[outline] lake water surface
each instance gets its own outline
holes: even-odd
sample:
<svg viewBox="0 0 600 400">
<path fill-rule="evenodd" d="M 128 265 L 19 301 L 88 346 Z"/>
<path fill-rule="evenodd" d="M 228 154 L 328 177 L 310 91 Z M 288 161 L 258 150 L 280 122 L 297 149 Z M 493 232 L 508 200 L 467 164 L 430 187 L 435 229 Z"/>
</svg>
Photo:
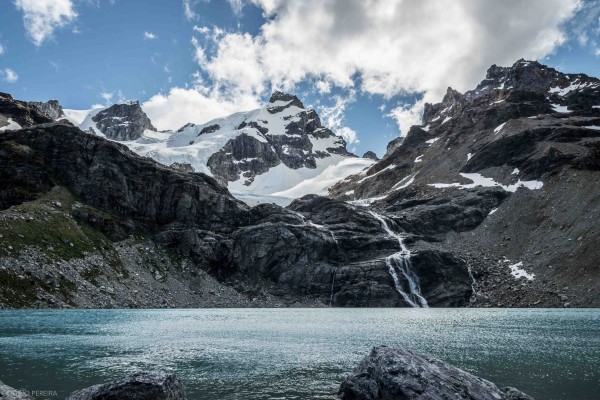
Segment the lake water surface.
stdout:
<svg viewBox="0 0 600 400">
<path fill-rule="evenodd" d="M 11 386 L 29 390 L 54 390 L 62 398 L 71 391 L 118 377 L 139 370 L 165 370 L 177 373 L 184 383 L 190 399 L 305 399 L 326 398 L 336 392 L 341 381 L 374 346 L 383 344 L 397 346 L 431 354 L 497 384 L 514 386 L 538 399 L 600 400 L 600 310 L 494 309 L 335 309 L 248 309 L 0 311 L 0 380 Z"/>
</svg>

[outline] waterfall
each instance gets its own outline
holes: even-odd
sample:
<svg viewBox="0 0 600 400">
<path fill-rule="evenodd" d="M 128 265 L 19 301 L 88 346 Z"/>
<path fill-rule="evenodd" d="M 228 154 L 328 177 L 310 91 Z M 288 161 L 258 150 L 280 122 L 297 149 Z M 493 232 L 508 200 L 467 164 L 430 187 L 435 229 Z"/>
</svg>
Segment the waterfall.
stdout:
<svg viewBox="0 0 600 400">
<path fill-rule="evenodd" d="M 334 267 L 333 271 L 331 288 L 330 301 L 330 306 L 333 306 L 334 288 L 335 280 L 335 276 L 337 271 L 337 267 Z"/>
<path fill-rule="evenodd" d="M 311 226 L 316 228 L 322 231 L 325 231 L 329 233 L 336 246 L 340 246 L 337 239 L 332 231 L 323 225 L 317 224 L 309 220 L 307 221 L 305 217 L 300 213 L 299 212 L 295 212 L 295 213 L 301 220 L 304 226 Z"/>
<path fill-rule="evenodd" d="M 384 217 L 374 212 L 369 211 L 371 215 L 375 217 L 380 222 L 382 227 L 388 235 L 398 240 L 400 251 L 391 255 L 386 258 L 386 263 L 389 272 L 393 279 L 397 291 L 411 307 L 420 307 L 427 308 L 428 304 L 424 297 L 421 295 L 418 278 L 411 269 L 411 252 L 406 246 L 402 237 L 390 229 L 387 222 Z M 404 287 L 398 275 L 399 271 L 408 284 L 408 288 Z"/>
</svg>

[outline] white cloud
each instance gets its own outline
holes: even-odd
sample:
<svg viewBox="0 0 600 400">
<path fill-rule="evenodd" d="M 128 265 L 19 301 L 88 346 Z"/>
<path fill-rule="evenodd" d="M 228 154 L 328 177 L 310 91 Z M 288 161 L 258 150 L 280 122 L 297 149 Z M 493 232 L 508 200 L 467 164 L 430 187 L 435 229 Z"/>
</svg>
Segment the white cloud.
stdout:
<svg viewBox="0 0 600 400">
<path fill-rule="evenodd" d="M 329 128 L 338 135 L 343 137 L 348 144 L 357 143 L 359 142 L 358 136 L 356 132 L 350 128 L 344 125 L 345 112 L 348 105 L 349 104 L 355 101 L 355 96 L 354 91 L 350 91 L 347 96 L 343 97 L 339 95 L 332 97 L 335 102 L 332 106 L 322 106 L 317 109 L 323 122 L 323 125 Z"/>
<path fill-rule="evenodd" d="M 359 143 L 360 141 L 356 132 L 350 128 L 345 126 L 340 128 L 336 131 L 337 135 L 342 137 L 346 142 L 348 144 Z"/>
<path fill-rule="evenodd" d="M 121 90 L 116 90 L 118 91 L 110 92 L 106 91 L 99 94 L 100 97 L 105 101 L 105 105 L 108 106 L 114 103 L 122 103 L 126 101 L 126 100 Z"/>
<path fill-rule="evenodd" d="M 406 134 L 412 125 L 418 125 L 421 123 L 422 115 L 424 107 L 424 100 L 420 100 L 412 104 L 402 105 L 394 108 L 390 110 L 390 112 L 385 116 L 393 118 L 396 122 L 400 130 L 404 134 Z"/>
<path fill-rule="evenodd" d="M 18 82 L 17 81 L 19 77 L 17 73 L 13 70 L 9 68 L 5 68 L 2 70 L 0 70 L 0 75 L 5 82 L 12 83 Z"/>
<path fill-rule="evenodd" d="M 111 102 L 113 95 L 113 93 L 111 92 L 102 92 L 100 95 L 100 97 L 104 99 L 105 103 L 108 104 Z"/>
<path fill-rule="evenodd" d="M 144 39 L 146 39 L 153 40 L 158 38 L 158 35 L 155 34 L 151 32 L 146 32 L 148 31 L 144 32 Z"/>
<path fill-rule="evenodd" d="M 225 116 L 238 111 L 255 109 L 260 106 L 257 100 L 254 96 L 246 94 L 233 98 L 225 97 L 214 91 L 210 92 L 202 87 L 192 88 L 184 88 L 174 87 L 166 94 L 157 94 L 141 105 L 144 110 L 158 129 L 177 129 L 187 122 L 198 123 L 204 123 L 214 118 Z"/>
<path fill-rule="evenodd" d="M 17 9 L 23 12 L 23 17 L 25 28 L 29 37 L 36 46 L 40 46 L 43 42 L 52 37 L 55 30 L 66 26 L 72 22 L 78 16 L 74 10 L 72 0 L 15 0 L 15 5 Z"/>
<path fill-rule="evenodd" d="M 262 9 L 267 18 L 258 35 L 236 32 L 205 33 L 206 42 L 196 41 L 196 58 L 202 69 L 218 88 L 233 92 L 258 95 L 272 89 L 293 90 L 297 84 L 308 79 L 318 79 L 317 90 L 326 90 L 329 84 L 351 90 L 356 84 L 362 93 L 382 95 L 385 99 L 403 93 L 421 93 L 425 101 L 440 101 L 449 85 L 461 92 L 471 88 L 482 79 L 491 64 L 510 65 L 519 58 L 540 59 L 550 54 L 567 39 L 563 26 L 581 6 L 580 0 L 518 0 L 494 1 L 468 0 L 451 2 L 432 0 L 414 2 L 397 0 L 382 1 L 370 0 L 312 0 L 298 1 L 274 0 L 250 0 Z M 399 107 L 392 114 L 403 125 L 417 118 L 418 110 Z"/>
<path fill-rule="evenodd" d="M 227 0 L 235 15 L 237 16 L 241 16 L 244 4 L 244 0 Z"/>
<path fill-rule="evenodd" d="M 183 0 L 183 8 L 185 17 L 190 21 L 195 20 L 199 17 L 198 16 L 194 11 L 195 1 L 189 0 Z"/>
<path fill-rule="evenodd" d="M 318 80 L 315 85 L 318 92 L 322 94 L 326 94 L 331 92 L 331 86 L 332 86 L 330 82 L 322 80 Z"/>
<path fill-rule="evenodd" d="M 0 55 L 3 55 L 5 53 L 5 49 L 3 45 L 0 43 Z"/>
</svg>

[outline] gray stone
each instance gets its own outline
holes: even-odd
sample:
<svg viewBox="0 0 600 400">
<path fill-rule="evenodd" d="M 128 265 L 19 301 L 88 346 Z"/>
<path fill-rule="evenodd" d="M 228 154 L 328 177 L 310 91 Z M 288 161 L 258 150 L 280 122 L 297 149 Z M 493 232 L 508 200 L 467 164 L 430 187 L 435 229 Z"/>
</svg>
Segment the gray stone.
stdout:
<svg viewBox="0 0 600 400">
<path fill-rule="evenodd" d="M 342 400 L 394 400 L 398 399 L 415 400 L 435 400 L 439 399 L 454 400 L 533 400 L 532 398 L 513 388 L 500 389 L 494 384 L 450 365 L 442 361 L 429 356 L 415 353 L 405 349 L 382 346 L 374 348 L 368 356 L 364 358 L 351 375 L 344 380 L 339 389 L 339 394 Z"/>
<path fill-rule="evenodd" d="M 109 383 L 94 386 L 81 390 L 75 392 L 68 396 L 66 400 L 120 400 L 124 399 L 131 400 L 183 400 L 187 399 L 184 387 L 179 379 L 173 374 L 167 374 L 163 372 L 140 372 Z"/>
<path fill-rule="evenodd" d="M 26 392 L 28 391 L 13 388 L 4 384 L 0 380 L 0 400 L 32 400 L 33 398 Z M 0 309 L 2 309 L 1 304 Z"/>
</svg>

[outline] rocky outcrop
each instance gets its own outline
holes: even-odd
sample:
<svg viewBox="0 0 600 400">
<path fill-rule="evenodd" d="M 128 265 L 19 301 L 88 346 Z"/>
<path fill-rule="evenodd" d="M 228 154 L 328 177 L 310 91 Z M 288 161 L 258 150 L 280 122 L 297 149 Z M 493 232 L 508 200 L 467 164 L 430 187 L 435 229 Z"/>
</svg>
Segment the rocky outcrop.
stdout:
<svg viewBox="0 0 600 400">
<path fill-rule="evenodd" d="M 109 383 L 94 386 L 81 390 L 75 392 L 68 396 L 66 400 L 119 400 L 123 399 L 134 400 L 186 400 L 187 398 L 183 385 L 177 376 L 161 372 L 143 372 L 130 375 L 122 379 L 113 381 Z"/>
<path fill-rule="evenodd" d="M 362 158 L 365 158 L 370 159 L 375 161 L 379 161 L 379 159 L 376 154 L 372 151 L 368 151 L 363 154 Z"/>
<path fill-rule="evenodd" d="M 531 397 L 514 388 L 509 387 L 500 389 L 492 383 L 461 370 L 433 357 L 418 354 L 405 349 L 381 346 L 374 348 L 368 356 L 364 358 L 351 375 L 344 380 L 339 389 L 339 395 L 342 400 L 390 400 L 401 399 L 420 400 L 439 399 L 504 400 L 533 400 Z"/>
<path fill-rule="evenodd" d="M 9 119 L 17 123 L 21 127 L 25 127 L 48 122 L 52 122 L 52 119 L 27 103 L 25 102 L 13 99 L 10 94 L 0 92 L 0 129 L 10 124 L 9 123 Z"/>
<path fill-rule="evenodd" d="M 224 184 L 242 179 L 245 186 L 250 186 L 256 177 L 281 164 L 292 170 L 303 168 L 316 169 L 318 160 L 329 157 L 333 154 L 348 156 L 354 156 L 346 150 L 346 144 L 343 138 L 337 136 L 330 130 L 322 126 L 319 116 L 314 110 L 306 109 L 302 103 L 296 96 L 281 92 L 274 92 L 261 114 L 246 118 L 234 128 L 239 132 L 208 159 L 207 165 L 214 176 Z M 202 127 L 195 142 L 203 141 L 202 135 L 219 131 L 222 127 L 217 123 Z"/>
<path fill-rule="evenodd" d="M 592 303 L 598 305 L 600 300 L 591 296 L 600 289 L 600 272 L 595 261 L 599 255 L 594 245 L 600 238 L 600 232 L 592 222 L 600 193 L 596 184 L 599 179 L 600 80 L 581 74 L 565 74 L 534 61 L 520 60 L 510 67 L 491 66 L 484 80 L 474 89 L 463 94 L 449 88 L 441 103 L 425 105 L 422 125 L 411 127 L 406 135 L 391 142 L 386 156 L 365 172 L 348 177 L 331 188 L 330 195 L 336 198 L 370 205 L 389 217 L 405 230 L 427 236 L 434 236 L 442 247 L 467 261 L 476 281 L 477 306 L 572 306 Z M 516 278 L 508 267 L 515 264 L 524 265 L 532 279 Z"/>
<path fill-rule="evenodd" d="M 128 141 L 135 140 L 141 137 L 145 130 L 157 131 L 150 120 L 143 111 L 138 101 L 131 101 L 121 104 L 115 104 L 108 108 L 97 113 L 92 119 L 98 131 L 99 131 L 109 139 L 119 141 Z"/>
<path fill-rule="evenodd" d="M 62 107 L 57 100 L 50 100 L 46 102 L 28 102 L 29 105 L 37 109 L 42 113 L 49 117 L 50 119 L 54 120 L 58 120 L 64 117 L 65 115 Z"/>
<path fill-rule="evenodd" d="M 376 218 L 366 211 L 343 202 L 316 196 L 309 196 L 295 202 L 288 211 L 272 204 L 250 208 L 233 198 L 225 188 L 206 175 L 179 171 L 138 156 L 122 145 L 81 131 L 69 125 L 53 123 L 2 133 L 0 137 L 1 220 L 7 221 L 0 228 L 0 234 L 15 238 L 18 231 L 21 239 L 0 243 L 0 275 L 12 284 L 0 290 L 0 301 L 10 307 L 86 305 L 115 306 L 176 305 L 245 304 L 243 298 L 257 299 L 255 305 L 277 304 L 268 296 L 276 296 L 285 304 L 327 304 L 345 306 L 408 306 L 396 287 L 386 265 L 386 257 L 399 251 L 398 242 L 387 233 Z M 422 276 L 422 290 L 432 306 L 460 306 L 468 303 L 470 282 L 466 265 L 449 254 L 429 246 L 419 238 L 406 233 L 409 241 L 423 247 L 414 257 L 414 265 Z M 221 301 L 205 295 L 205 272 L 236 290 Z M 45 255 L 52 255 L 53 263 L 40 270 L 39 262 Z M 164 259 L 170 250 L 176 253 L 174 262 Z M 136 291 L 135 295 L 127 296 L 127 290 Z M 144 247 L 143 256 L 135 255 Z M 188 262 L 176 261 L 183 256 Z M 392 228 L 401 233 L 398 224 Z"/>
<path fill-rule="evenodd" d="M 20 390 L 16 389 L 4 384 L 0 380 L 0 399 L 5 400 L 32 400 L 33 398 L 24 390 Z"/>
</svg>

